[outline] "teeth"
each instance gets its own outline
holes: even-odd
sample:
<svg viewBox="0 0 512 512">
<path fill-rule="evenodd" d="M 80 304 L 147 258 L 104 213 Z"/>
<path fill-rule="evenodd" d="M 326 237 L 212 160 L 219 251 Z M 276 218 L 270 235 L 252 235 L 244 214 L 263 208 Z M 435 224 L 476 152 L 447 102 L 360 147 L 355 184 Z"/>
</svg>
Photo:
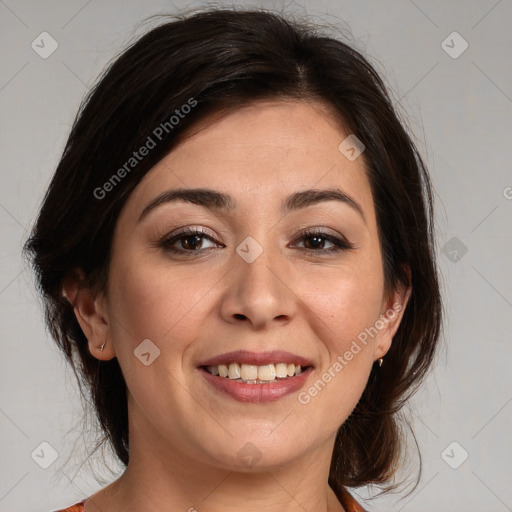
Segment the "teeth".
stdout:
<svg viewBox="0 0 512 512">
<path fill-rule="evenodd" d="M 229 379 L 236 379 L 240 378 L 240 365 L 237 363 L 233 363 L 229 365 L 228 374 Z"/>
<path fill-rule="evenodd" d="M 287 365 L 283 363 L 280 363 L 275 365 L 275 371 L 276 377 L 283 378 L 287 377 L 288 376 L 287 369 Z"/>
<path fill-rule="evenodd" d="M 275 379 L 276 375 L 275 367 L 274 363 L 269 365 L 261 366 L 258 367 L 258 378 L 261 380 L 271 381 Z"/>
<path fill-rule="evenodd" d="M 208 366 L 207 368 L 210 373 L 215 376 L 219 375 L 219 367 L 217 366 Z"/>
<path fill-rule="evenodd" d="M 254 365 L 252 365 L 242 364 L 241 366 L 240 377 L 245 381 L 255 381 L 258 377 L 258 367 Z"/>
<path fill-rule="evenodd" d="M 206 368 L 209 373 L 215 376 L 218 376 L 245 383 L 254 384 L 274 381 L 277 378 L 282 379 L 299 375 L 303 370 L 300 365 L 281 363 L 260 366 L 245 364 L 232 363 L 228 365 L 208 366 Z"/>
</svg>

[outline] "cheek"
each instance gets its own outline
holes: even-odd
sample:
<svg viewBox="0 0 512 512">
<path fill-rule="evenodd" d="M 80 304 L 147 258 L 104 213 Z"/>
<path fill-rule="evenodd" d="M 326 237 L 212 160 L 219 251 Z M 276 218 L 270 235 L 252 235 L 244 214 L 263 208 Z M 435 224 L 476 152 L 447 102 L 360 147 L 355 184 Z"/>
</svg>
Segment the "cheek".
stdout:
<svg viewBox="0 0 512 512">
<path fill-rule="evenodd" d="M 328 274 L 324 268 L 309 276 L 304 285 L 301 295 L 304 299 L 304 311 L 308 311 L 310 325 L 316 326 L 316 336 L 320 339 L 321 357 L 320 366 L 310 387 L 298 398 L 308 411 L 319 410 L 337 411 L 327 421 L 329 427 L 334 428 L 346 419 L 359 399 L 366 385 L 373 362 L 373 338 L 368 335 L 368 329 L 374 325 L 379 316 L 382 296 L 383 282 L 382 274 L 378 272 L 371 272 L 366 265 L 355 265 Z"/>
<path fill-rule="evenodd" d="M 379 316 L 382 298 L 383 284 L 383 277 L 381 273 L 374 270 L 379 265 L 368 260 L 367 264 L 362 262 L 351 264 L 342 268 L 330 269 L 320 268 L 310 271 L 308 275 L 299 282 L 297 291 L 310 313 L 311 319 L 319 328 L 322 334 L 319 338 L 326 344 L 332 356 L 336 356 L 345 351 L 348 344 L 367 328 L 375 323 Z"/>
<path fill-rule="evenodd" d="M 145 259 L 126 259 L 119 261 L 111 273 L 111 294 L 108 300 L 112 306 L 110 312 L 115 321 L 113 327 L 113 336 L 117 341 L 116 352 L 133 354 L 133 350 L 145 339 L 150 339 L 161 351 L 164 356 L 179 354 L 195 339 L 200 328 L 200 318 L 206 301 L 203 300 L 214 287 L 215 283 L 212 272 L 207 276 L 192 269 L 182 270 L 162 265 L 153 265 Z"/>
</svg>

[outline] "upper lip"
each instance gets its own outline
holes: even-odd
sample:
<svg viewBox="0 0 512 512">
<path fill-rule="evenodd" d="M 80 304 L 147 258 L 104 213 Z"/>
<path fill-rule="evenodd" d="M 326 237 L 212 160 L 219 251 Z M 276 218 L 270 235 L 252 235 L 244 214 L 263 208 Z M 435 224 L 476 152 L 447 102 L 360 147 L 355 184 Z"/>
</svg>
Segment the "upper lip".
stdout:
<svg viewBox="0 0 512 512">
<path fill-rule="evenodd" d="M 197 366 L 217 366 L 221 364 L 227 365 L 234 363 L 253 365 L 260 366 L 271 364 L 283 363 L 299 365 L 305 367 L 313 366 L 312 362 L 305 358 L 287 351 L 277 350 L 261 352 L 254 352 L 246 350 L 238 350 L 219 355 L 203 361 Z"/>
</svg>

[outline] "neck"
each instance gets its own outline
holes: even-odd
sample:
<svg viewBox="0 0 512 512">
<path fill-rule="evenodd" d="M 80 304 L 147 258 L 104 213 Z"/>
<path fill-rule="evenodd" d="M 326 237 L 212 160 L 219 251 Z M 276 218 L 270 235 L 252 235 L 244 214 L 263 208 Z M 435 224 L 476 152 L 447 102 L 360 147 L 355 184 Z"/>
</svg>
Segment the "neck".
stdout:
<svg viewBox="0 0 512 512">
<path fill-rule="evenodd" d="M 219 512 L 254 512 L 264 510 L 268 512 L 302 512 L 306 510 L 313 512 L 344 512 L 344 509 L 327 483 L 334 438 L 285 465 L 242 471 L 238 471 L 207 464 L 180 451 L 178 446 L 171 446 L 146 428 L 147 424 L 142 421 L 142 425 L 130 425 L 130 461 L 123 475 L 115 482 L 86 501 L 86 512 L 108 512 L 119 510 L 144 512 L 148 511 Z"/>
</svg>

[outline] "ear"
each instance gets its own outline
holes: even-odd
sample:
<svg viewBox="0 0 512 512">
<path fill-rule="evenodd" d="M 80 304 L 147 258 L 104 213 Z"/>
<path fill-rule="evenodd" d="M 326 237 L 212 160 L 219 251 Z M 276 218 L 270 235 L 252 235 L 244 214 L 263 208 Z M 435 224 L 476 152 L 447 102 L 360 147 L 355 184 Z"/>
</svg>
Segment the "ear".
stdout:
<svg viewBox="0 0 512 512">
<path fill-rule="evenodd" d="M 108 360 L 115 357 L 115 353 L 111 337 L 105 296 L 99 294 L 86 285 L 82 269 L 77 269 L 73 274 L 64 279 L 62 286 L 62 294 L 70 303 L 73 307 L 76 318 L 89 343 L 89 350 L 92 356 L 100 360 Z M 99 348 L 104 344 L 103 351 Z"/>
<path fill-rule="evenodd" d="M 412 292 L 412 286 L 407 286 L 400 284 L 398 288 L 386 294 L 383 299 L 381 307 L 381 313 L 376 325 L 379 329 L 374 348 L 374 361 L 383 358 L 390 348 L 392 343 L 393 338 L 397 331 L 404 314 L 406 307 Z M 412 276 L 408 267 L 406 270 L 409 277 L 409 282 L 411 282 L 410 276 Z"/>
</svg>

